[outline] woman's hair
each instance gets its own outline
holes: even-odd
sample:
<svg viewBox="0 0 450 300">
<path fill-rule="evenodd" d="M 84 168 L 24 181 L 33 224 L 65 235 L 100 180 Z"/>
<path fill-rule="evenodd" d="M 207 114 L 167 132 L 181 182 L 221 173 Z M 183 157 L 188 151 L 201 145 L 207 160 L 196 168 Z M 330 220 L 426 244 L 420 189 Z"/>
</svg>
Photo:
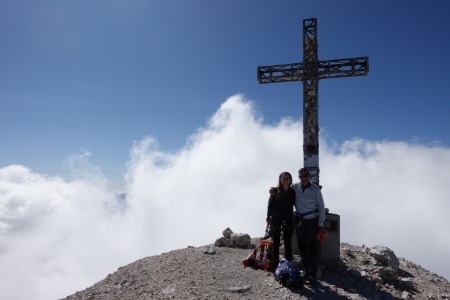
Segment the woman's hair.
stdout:
<svg viewBox="0 0 450 300">
<path fill-rule="evenodd" d="M 288 172 L 284 171 L 286 172 L 282 172 L 279 176 L 277 188 L 277 199 L 279 195 L 280 196 L 283 196 L 285 192 L 284 187 L 283 189 L 282 179 L 280 179 L 284 176 L 288 176 L 290 178 L 289 181 L 289 187 L 293 186 L 292 185 L 292 175 Z"/>
</svg>

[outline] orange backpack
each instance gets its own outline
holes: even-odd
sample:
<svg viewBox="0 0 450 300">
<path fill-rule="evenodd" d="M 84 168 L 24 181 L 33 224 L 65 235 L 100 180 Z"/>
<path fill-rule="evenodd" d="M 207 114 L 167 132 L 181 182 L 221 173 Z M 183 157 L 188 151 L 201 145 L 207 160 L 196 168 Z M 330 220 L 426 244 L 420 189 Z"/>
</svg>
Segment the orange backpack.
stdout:
<svg viewBox="0 0 450 300">
<path fill-rule="evenodd" d="M 271 269 L 275 266 L 272 261 L 273 257 L 273 244 L 272 240 L 268 239 L 267 240 L 263 240 L 259 242 L 253 251 L 246 259 L 242 261 L 244 267 L 253 267 L 251 268 L 266 270 Z"/>
</svg>

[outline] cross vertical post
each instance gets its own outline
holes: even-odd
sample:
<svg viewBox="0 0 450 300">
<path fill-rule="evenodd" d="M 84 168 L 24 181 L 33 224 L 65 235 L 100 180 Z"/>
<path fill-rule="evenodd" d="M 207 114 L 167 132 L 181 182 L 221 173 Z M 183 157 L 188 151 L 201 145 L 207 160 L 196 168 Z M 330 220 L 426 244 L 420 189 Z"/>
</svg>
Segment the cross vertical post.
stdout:
<svg viewBox="0 0 450 300">
<path fill-rule="evenodd" d="M 318 58 L 317 27 L 317 18 L 303 19 L 303 62 L 287 64 L 267 66 L 259 66 L 257 70 L 257 79 L 260 84 L 269 83 L 299 81 L 303 81 L 303 151 L 304 165 L 310 172 L 312 182 L 319 184 L 319 131 L 318 108 L 318 84 L 320 79 L 361 76 L 366 76 L 369 70 L 369 66 L 368 57 L 361 57 L 320 61 Z"/>
<path fill-rule="evenodd" d="M 312 182 L 319 183 L 319 136 L 318 113 L 318 85 L 319 81 L 318 72 L 317 29 L 317 19 L 308 19 L 303 21 L 303 102 L 303 143 L 304 165 L 309 170 Z"/>
</svg>

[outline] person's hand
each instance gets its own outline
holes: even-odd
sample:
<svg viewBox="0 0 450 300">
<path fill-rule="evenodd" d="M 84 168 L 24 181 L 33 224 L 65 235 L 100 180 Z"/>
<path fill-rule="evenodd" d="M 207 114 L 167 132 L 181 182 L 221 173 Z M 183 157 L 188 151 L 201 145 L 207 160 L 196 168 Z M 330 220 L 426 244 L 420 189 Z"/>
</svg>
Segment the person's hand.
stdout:
<svg viewBox="0 0 450 300">
<path fill-rule="evenodd" d="M 318 234 L 317 239 L 320 240 L 325 240 L 327 237 L 327 231 L 324 227 L 320 227 L 318 231 Z"/>
<path fill-rule="evenodd" d="M 269 192 L 271 196 L 275 196 L 277 192 L 277 188 L 275 187 L 271 187 L 269 191 Z"/>
</svg>

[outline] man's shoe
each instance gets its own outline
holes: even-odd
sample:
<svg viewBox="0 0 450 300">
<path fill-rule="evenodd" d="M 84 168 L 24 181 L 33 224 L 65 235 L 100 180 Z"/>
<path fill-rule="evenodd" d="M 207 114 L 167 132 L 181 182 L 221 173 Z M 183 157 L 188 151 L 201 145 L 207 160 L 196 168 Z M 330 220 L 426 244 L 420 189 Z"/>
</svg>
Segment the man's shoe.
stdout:
<svg viewBox="0 0 450 300">
<path fill-rule="evenodd" d="M 310 280 L 310 281 L 306 283 L 309 287 L 313 287 L 312 288 L 317 286 L 317 280 Z"/>
</svg>

